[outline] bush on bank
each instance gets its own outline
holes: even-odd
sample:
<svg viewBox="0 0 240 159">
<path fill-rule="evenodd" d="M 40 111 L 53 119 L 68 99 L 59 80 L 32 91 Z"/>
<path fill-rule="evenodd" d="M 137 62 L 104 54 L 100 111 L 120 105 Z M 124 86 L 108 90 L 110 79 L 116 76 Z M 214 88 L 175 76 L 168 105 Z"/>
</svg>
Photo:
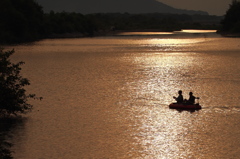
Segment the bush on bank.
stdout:
<svg viewBox="0 0 240 159">
<path fill-rule="evenodd" d="M 240 33 L 240 2 L 236 0 L 232 0 L 232 4 L 231 2 L 230 6 L 225 15 L 224 18 L 221 23 L 222 23 L 222 25 L 221 32 L 226 33 Z"/>
<path fill-rule="evenodd" d="M 21 76 L 21 67 L 24 63 L 25 62 L 12 63 L 10 60 L 10 56 L 14 54 L 14 50 L 9 51 L 5 51 L 5 53 L 3 49 L 0 49 L 0 117 L 4 117 L 12 115 L 16 115 L 20 113 L 25 113 L 31 110 L 32 109 L 32 105 L 28 103 L 28 99 L 31 98 L 36 98 L 35 94 L 26 94 L 25 86 L 30 85 L 30 83 L 28 79 Z"/>
</svg>

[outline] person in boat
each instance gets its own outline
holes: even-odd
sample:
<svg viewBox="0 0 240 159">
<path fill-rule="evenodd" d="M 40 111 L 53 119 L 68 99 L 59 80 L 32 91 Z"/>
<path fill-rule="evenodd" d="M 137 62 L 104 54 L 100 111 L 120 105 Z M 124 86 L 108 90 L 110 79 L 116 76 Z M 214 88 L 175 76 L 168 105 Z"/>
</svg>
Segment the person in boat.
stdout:
<svg viewBox="0 0 240 159">
<path fill-rule="evenodd" d="M 191 92 L 189 92 L 189 98 L 186 103 L 189 104 L 195 104 L 195 101 L 196 97 L 192 95 L 194 94 Z"/>
<path fill-rule="evenodd" d="M 177 101 L 178 104 L 183 103 L 184 100 L 183 99 L 182 91 L 180 89 L 178 92 L 179 96 L 177 97 L 174 96 L 173 98 Z"/>
</svg>

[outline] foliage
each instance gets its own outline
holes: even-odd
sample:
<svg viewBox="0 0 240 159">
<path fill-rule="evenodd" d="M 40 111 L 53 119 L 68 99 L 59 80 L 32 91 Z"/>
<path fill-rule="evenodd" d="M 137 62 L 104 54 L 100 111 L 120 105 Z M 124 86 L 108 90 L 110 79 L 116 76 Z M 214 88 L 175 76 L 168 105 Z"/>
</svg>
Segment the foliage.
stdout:
<svg viewBox="0 0 240 159">
<path fill-rule="evenodd" d="M 56 13 L 52 11 L 48 14 L 46 13 L 44 16 L 44 27 L 46 36 L 49 37 L 49 36 L 58 34 L 59 35 L 69 33 L 80 33 L 83 35 L 90 36 L 88 35 L 93 35 L 93 33 L 96 29 L 94 25 L 92 24 L 90 20 L 80 13 L 68 13 L 66 12 Z"/>
<path fill-rule="evenodd" d="M 170 31 L 184 29 L 218 29 L 216 23 L 217 25 L 220 18 L 207 15 L 198 15 L 176 14 L 153 13 L 145 14 L 114 13 L 98 13 L 85 15 L 73 12 L 71 13 L 65 12 L 55 13 L 53 10 L 49 13 L 44 13 L 41 6 L 34 0 L 0 0 L 0 43 L 18 43 L 34 41 L 44 38 L 72 37 L 91 36 L 107 34 L 110 31 L 116 30 L 125 31 Z"/>
<path fill-rule="evenodd" d="M 12 144 L 4 140 L 4 139 L 1 135 L 0 138 L 0 158 L 3 159 L 12 159 L 13 158 L 11 154 L 11 151 L 9 149 L 12 145 Z"/>
<path fill-rule="evenodd" d="M 13 114 L 16 115 L 19 113 L 25 113 L 30 110 L 32 109 L 32 105 L 27 103 L 29 97 L 30 98 L 35 98 L 35 94 L 32 94 L 26 95 L 26 91 L 23 86 L 30 85 L 29 79 L 25 78 L 23 78 L 20 74 L 21 68 L 20 66 L 25 63 L 23 62 L 19 62 L 15 64 L 11 62 L 9 58 L 14 52 L 14 50 L 4 52 L 3 49 L 0 49 L 0 116 L 8 116 Z"/>
<path fill-rule="evenodd" d="M 107 31 L 112 29 L 113 27 L 115 30 L 128 31 L 148 31 L 146 30 L 155 31 L 173 31 L 190 28 L 193 29 L 206 29 L 210 28 L 213 29 L 217 29 L 217 26 L 213 26 L 207 25 L 204 24 L 204 20 L 210 21 L 213 20 L 220 21 L 220 18 L 206 15 L 197 15 L 175 14 L 153 13 L 138 14 L 120 13 L 95 13 L 97 14 L 93 14 L 85 15 L 90 19 L 91 19 L 99 31 L 104 30 L 102 31 Z M 197 25 L 196 25 L 200 20 L 201 24 Z M 216 24 L 218 23 L 217 21 Z"/>
<path fill-rule="evenodd" d="M 224 32 L 240 33 L 240 2 L 236 0 L 233 0 L 232 3 L 227 11 L 225 16 L 222 22 L 222 27 L 221 31 Z"/>
<path fill-rule="evenodd" d="M 35 1 L 31 0 L 0 0 L 0 43 L 16 43 L 21 42 L 30 41 L 38 39 L 42 37 L 43 27 L 43 14 L 42 7 L 38 5 Z"/>
</svg>

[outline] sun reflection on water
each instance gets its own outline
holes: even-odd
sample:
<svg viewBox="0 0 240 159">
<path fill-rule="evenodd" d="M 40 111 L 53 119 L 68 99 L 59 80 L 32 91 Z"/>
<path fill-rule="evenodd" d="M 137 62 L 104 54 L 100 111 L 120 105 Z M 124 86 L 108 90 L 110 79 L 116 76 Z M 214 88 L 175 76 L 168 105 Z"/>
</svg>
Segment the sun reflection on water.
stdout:
<svg viewBox="0 0 240 159">
<path fill-rule="evenodd" d="M 14 139 L 16 158 L 56 158 L 144 158 L 148 159 L 163 158 L 195 158 L 199 159 L 212 158 L 239 158 L 239 138 L 240 130 L 238 125 L 240 120 L 239 94 L 240 86 L 239 47 L 237 39 L 219 38 L 210 43 L 211 38 L 200 37 L 196 38 L 189 38 L 185 35 L 180 39 L 171 35 L 167 38 L 158 37 L 113 37 L 59 40 L 46 40 L 37 42 L 35 46 L 20 46 L 15 50 L 21 51 L 14 56 L 26 62 L 24 69 L 26 76 L 30 78 L 32 86 L 29 91 L 47 96 L 31 113 L 25 129 L 20 131 L 21 135 L 16 133 Z M 193 90 L 196 96 L 201 95 L 203 109 L 195 112 L 171 110 L 167 105 L 173 101 L 172 95 L 176 96 L 179 89 L 183 90 L 185 99 L 189 91 Z"/>
<path fill-rule="evenodd" d="M 172 32 L 123 32 L 116 35 L 129 36 L 140 36 L 155 35 L 170 35 L 175 33 Z"/>
<path fill-rule="evenodd" d="M 168 39 L 150 39 L 146 42 L 149 44 L 156 45 L 168 45 L 173 46 L 177 45 L 175 46 L 182 45 L 188 45 L 192 44 L 206 41 L 207 40 L 203 38 L 189 39 L 191 38 L 182 39 L 184 38 L 180 39 L 174 38 L 170 38 Z"/>
<path fill-rule="evenodd" d="M 143 106 L 133 107 L 140 115 L 138 118 L 141 123 L 140 130 L 138 134 L 134 134 L 136 140 L 142 145 L 142 149 L 141 156 L 145 158 L 184 158 L 191 157 L 192 153 L 192 148 L 190 147 L 195 147 L 196 144 L 193 139 L 192 136 L 193 131 L 196 131 L 192 127 L 192 122 L 199 122 L 195 119 L 190 118 L 194 115 L 189 112 L 184 112 L 180 113 L 176 111 L 170 111 L 166 108 L 167 109 L 163 109 L 155 104 L 150 106 Z"/>
<path fill-rule="evenodd" d="M 200 30 L 188 29 L 184 29 L 181 31 L 179 32 L 188 33 L 215 33 L 218 31 L 216 30 Z"/>
<path fill-rule="evenodd" d="M 196 130 L 192 126 L 192 122 L 198 122 L 197 120 L 193 121 L 191 118 L 195 118 L 197 113 L 185 112 L 179 113 L 177 110 L 168 110 L 168 104 L 173 102 L 172 97 L 180 89 L 189 91 L 190 87 L 186 87 L 186 83 L 182 81 L 186 78 L 187 80 L 195 78 L 198 75 L 192 72 L 198 71 L 200 63 L 195 58 L 200 56 L 193 52 L 163 52 L 159 51 L 151 54 L 145 53 L 138 54 L 138 56 L 131 57 L 130 61 L 134 63 L 136 67 L 134 74 L 136 77 L 135 83 L 128 83 L 128 89 L 133 89 L 132 96 L 135 100 L 133 104 L 136 106 L 131 106 L 132 111 L 136 113 L 138 117 L 140 130 L 138 134 L 134 134 L 135 138 L 143 147 L 142 153 L 142 157 L 147 158 L 191 158 L 192 154 L 191 147 L 196 144 L 192 138 L 192 133 Z M 171 47 L 179 45 L 183 46 L 190 45 L 204 41 L 204 39 L 152 39 L 146 41 L 148 45 L 163 45 Z"/>
</svg>

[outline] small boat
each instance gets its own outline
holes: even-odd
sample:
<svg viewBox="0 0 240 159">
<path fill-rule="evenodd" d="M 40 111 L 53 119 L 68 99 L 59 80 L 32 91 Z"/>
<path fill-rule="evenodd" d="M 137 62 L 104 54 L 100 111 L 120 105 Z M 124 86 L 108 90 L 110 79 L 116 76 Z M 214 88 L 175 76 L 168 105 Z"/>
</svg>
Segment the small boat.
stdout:
<svg viewBox="0 0 240 159">
<path fill-rule="evenodd" d="M 176 103 L 171 103 L 169 106 L 169 108 L 174 109 L 178 109 L 193 110 L 198 110 L 202 108 L 201 105 L 197 104 L 199 103 L 195 104 L 190 104 L 180 103 L 182 104 Z"/>
</svg>

